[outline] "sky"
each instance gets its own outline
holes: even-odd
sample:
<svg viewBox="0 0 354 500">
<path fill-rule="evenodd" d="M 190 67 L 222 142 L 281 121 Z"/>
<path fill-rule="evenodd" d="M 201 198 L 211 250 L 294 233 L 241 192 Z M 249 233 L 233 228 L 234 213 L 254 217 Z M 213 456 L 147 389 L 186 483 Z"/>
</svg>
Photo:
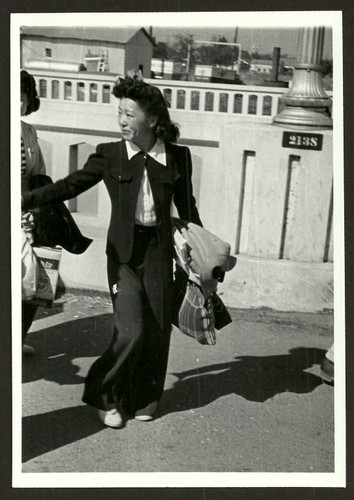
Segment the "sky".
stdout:
<svg viewBox="0 0 354 500">
<path fill-rule="evenodd" d="M 299 28 L 255 28 L 239 27 L 237 34 L 237 43 L 241 44 L 243 50 L 262 53 L 272 53 L 274 47 L 280 47 L 282 55 L 296 56 L 297 52 L 297 44 L 299 32 Z M 228 42 L 234 42 L 235 27 L 197 27 L 169 27 L 153 26 L 152 29 L 157 42 L 173 43 L 175 34 L 193 35 L 194 40 L 211 41 L 214 36 L 224 36 Z M 328 59 L 332 58 L 332 32 L 330 28 L 325 28 L 325 32 L 323 54 L 323 58 Z M 145 29 L 148 31 L 150 27 L 146 25 Z"/>
</svg>

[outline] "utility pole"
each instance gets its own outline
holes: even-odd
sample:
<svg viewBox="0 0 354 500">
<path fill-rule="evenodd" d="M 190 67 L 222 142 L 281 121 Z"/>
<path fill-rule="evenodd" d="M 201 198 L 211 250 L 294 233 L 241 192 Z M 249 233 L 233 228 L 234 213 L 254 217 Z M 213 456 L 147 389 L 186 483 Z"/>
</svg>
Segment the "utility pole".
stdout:
<svg viewBox="0 0 354 500">
<path fill-rule="evenodd" d="M 237 58 L 238 60 L 238 65 L 239 67 L 237 69 L 238 73 L 240 73 L 240 62 L 241 56 L 240 52 L 240 48 L 239 46 L 237 51 L 237 45 L 238 31 L 238 27 L 235 27 L 234 41 L 235 47 L 234 60 L 235 62 Z M 235 71 L 235 64 L 233 64 L 233 68 Z"/>
<path fill-rule="evenodd" d="M 153 33 L 153 26 L 149 26 L 149 30 L 148 32 L 150 37 L 154 44 L 155 44 L 156 41 L 154 36 Z"/>
<path fill-rule="evenodd" d="M 191 49 L 193 40 L 193 36 L 191 34 L 191 41 L 188 43 L 187 52 L 186 68 L 187 80 L 189 80 L 189 76 L 191 61 Z"/>
<path fill-rule="evenodd" d="M 237 43 L 238 33 L 238 27 L 235 28 L 234 42 L 235 44 Z"/>
</svg>

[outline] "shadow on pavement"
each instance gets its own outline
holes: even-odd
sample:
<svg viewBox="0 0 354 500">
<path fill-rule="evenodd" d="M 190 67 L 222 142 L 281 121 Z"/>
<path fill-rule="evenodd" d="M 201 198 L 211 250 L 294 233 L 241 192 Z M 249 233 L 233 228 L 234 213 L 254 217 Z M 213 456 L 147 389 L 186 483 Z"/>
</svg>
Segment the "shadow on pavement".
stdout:
<svg viewBox="0 0 354 500">
<path fill-rule="evenodd" d="M 74 358 L 94 358 L 100 356 L 108 346 L 112 338 L 113 324 L 113 318 L 111 313 L 88 317 L 63 323 L 28 334 L 29 344 L 35 348 L 36 355 L 23 358 L 22 371 L 22 382 L 26 383 L 42 379 L 55 382 L 62 385 L 83 383 L 83 376 L 77 374 L 81 368 L 71 363 Z"/>
<path fill-rule="evenodd" d="M 50 412 L 22 418 L 22 462 L 24 463 L 36 457 L 52 451 L 56 449 L 92 435 L 103 430 L 103 424 L 99 422 L 96 415 L 89 411 L 87 405 L 81 405 L 57 410 Z"/>
<path fill-rule="evenodd" d="M 41 319 L 47 317 L 55 315 L 63 312 L 63 303 L 57 303 L 50 307 L 46 307 L 40 306 L 38 308 L 35 316 L 35 320 Z"/>
<path fill-rule="evenodd" d="M 325 354 L 325 349 L 299 347 L 290 350 L 288 354 L 273 356 L 239 356 L 231 361 L 202 367 L 173 374 L 178 380 L 172 388 L 165 391 L 160 407 L 166 413 L 185 410 L 205 405 L 225 395 L 234 393 L 250 401 L 263 402 L 279 393 L 286 392 L 305 393 L 313 390 L 323 382 L 318 376 L 303 371 L 321 362 Z M 30 334 L 30 344 L 36 349 L 36 354 L 32 357 L 23 358 L 23 383 L 44 379 L 63 385 L 83 383 L 84 377 L 79 373 L 80 367 L 72 363 L 75 358 L 96 358 L 104 352 L 111 340 L 113 325 L 112 313 L 108 313 L 65 322 Z"/>
<path fill-rule="evenodd" d="M 322 379 L 304 370 L 321 362 L 325 354 L 325 349 L 299 347 L 290 350 L 286 355 L 263 356 L 239 356 L 228 362 L 215 364 L 171 374 L 177 378 L 175 385 L 164 392 L 158 416 L 203 407 L 224 396 L 234 394 L 254 402 L 263 402 L 282 392 L 309 393 L 322 383 Z M 83 384 L 84 376 L 79 373 L 80 367 L 72 363 L 77 358 L 94 358 L 100 356 L 111 342 L 113 314 L 108 313 L 65 322 L 30 334 L 30 342 L 36 350 L 36 356 L 23 359 L 23 383 L 44 379 L 60 384 Z M 23 418 L 23 462 L 58 448 L 92 435 L 102 430 L 102 424 L 97 420 L 97 416 L 92 417 L 86 404 L 74 407 L 65 408 L 42 414 L 34 415 Z"/>
<path fill-rule="evenodd" d="M 321 362 L 326 352 L 324 349 L 299 347 L 290 350 L 288 354 L 284 355 L 257 357 L 259 356 L 238 356 L 234 361 L 201 367 L 197 369 L 189 370 L 178 373 L 172 373 L 178 380 L 172 388 L 165 391 L 160 405 L 159 416 L 170 413 L 184 411 L 205 406 L 223 396 L 235 394 L 254 402 L 264 402 L 277 394 L 285 392 L 306 393 L 313 391 L 317 386 L 322 384 L 322 380 L 315 375 L 303 371 L 312 366 Z"/>
</svg>

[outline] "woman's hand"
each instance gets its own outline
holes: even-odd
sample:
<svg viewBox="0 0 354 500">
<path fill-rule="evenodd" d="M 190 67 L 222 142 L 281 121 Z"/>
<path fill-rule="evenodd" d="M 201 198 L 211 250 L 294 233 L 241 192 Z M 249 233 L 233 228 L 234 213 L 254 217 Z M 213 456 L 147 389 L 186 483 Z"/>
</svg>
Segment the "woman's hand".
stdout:
<svg viewBox="0 0 354 500">
<path fill-rule="evenodd" d="M 28 240 L 32 244 L 34 239 L 33 232 L 34 234 L 35 224 L 34 217 L 32 213 L 30 212 L 23 212 L 21 218 L 21 226 L 25 232 Z"/>
</svg>

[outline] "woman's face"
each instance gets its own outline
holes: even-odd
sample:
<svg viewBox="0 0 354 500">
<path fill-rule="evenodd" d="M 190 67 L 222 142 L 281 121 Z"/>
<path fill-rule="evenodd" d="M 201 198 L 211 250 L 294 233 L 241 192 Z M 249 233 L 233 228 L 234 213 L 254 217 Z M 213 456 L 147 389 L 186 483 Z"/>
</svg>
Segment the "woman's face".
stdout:
<svg viewBox="0 0 354 500">
<path fill-rule="evenodd" d="M 28 105 L 28 98 L 26 93 L 21 93 L 21 116 L 24 116 L 26 112 Z"/>
<path fill-rule="evenodd" d="M 157 119 L 155 116 L 150 116 L 134 101 L 128 98 L 121 98 L 118 109 L 118 121 L 124 140 L 132 142 L 143 149 L 149 142 L 154 135 L 153 129 L 156 123 Z"/>
</svg>

